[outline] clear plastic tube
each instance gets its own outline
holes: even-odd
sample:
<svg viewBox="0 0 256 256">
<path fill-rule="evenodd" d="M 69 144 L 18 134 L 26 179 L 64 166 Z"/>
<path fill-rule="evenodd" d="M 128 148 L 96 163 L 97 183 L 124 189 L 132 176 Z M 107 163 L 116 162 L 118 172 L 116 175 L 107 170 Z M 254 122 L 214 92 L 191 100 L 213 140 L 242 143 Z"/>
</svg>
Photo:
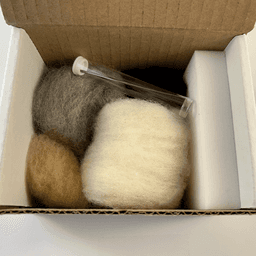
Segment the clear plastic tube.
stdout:
<svg viewBox="0 0 256 256">
<path fill-rule="evenodd" d="M 115 86 L 124 91 L 125 94 L 132 97 L 137 98 L 148 100 L 152 100 L 166 105 L 167 104 L 173 107 L 180 109 L 179 115 L 186 118 L 189 111 L 193 102 L 190 98 L 180 95 L 158 87 L 140 80 L 136 78 L 132 77 L 121 72 L 88 62 L 86 59 L 80 56 L 75 61 L 73 65 L 73 70 L 74 74 L 80 75 L 87 74 L 93 75 L 105 80 L 113 86 Z M 112 75 L 116 73 L 119 74 L 120 79 Z"/>
</svg>

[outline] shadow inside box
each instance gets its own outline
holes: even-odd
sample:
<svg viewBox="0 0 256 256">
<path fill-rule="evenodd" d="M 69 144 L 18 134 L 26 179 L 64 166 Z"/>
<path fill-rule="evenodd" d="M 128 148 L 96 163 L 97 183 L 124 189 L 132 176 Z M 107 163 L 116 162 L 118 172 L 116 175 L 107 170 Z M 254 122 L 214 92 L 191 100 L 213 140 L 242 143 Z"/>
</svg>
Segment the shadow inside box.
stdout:
<svg viewBox="0 0 256 256">
<path fill-rule="evenodd" d="M 153 66 L 151 67 L 137 68 L 125 69 L 121 71 L 121 72 L 125 74 L 141 80 L 148 83 L 158 87 L 183 96 L 187 96 L 187 87 L 184 81 L 183 80 L 183 75 L 185 71 L 185 70 L 181 69 L 177 69 L 164 67 L 157 67 Z"/>
</svg>

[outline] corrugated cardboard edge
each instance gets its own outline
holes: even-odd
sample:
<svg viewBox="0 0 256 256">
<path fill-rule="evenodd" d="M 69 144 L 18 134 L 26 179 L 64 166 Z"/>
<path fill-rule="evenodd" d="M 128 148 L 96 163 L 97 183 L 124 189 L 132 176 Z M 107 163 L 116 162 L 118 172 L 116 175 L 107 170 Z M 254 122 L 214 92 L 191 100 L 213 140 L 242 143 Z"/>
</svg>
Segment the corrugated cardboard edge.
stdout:
<svg viewBox="0 0 256 256">
<path fill-rule="evenodd" d="M 120 209 L 90 209 L 55 209 L 39 208 L 9 207 L 4 209 L 0 209 L 0 215 L 9 214 L 36 214 L 59 215 L 72 215 L 76 214 L 83 215 L 135 215 L 158 216 L 198 216 L 219 215 L 256 215 L 256 209 L 240 210 L 140 210 L 124 209 L 126 210 Z"/>
</svg>

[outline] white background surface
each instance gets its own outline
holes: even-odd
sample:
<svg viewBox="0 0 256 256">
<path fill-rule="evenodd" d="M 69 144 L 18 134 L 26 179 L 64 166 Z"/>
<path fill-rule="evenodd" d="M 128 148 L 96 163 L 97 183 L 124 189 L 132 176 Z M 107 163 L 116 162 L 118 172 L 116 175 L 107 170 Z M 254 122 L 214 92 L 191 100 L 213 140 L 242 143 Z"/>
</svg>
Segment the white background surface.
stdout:
<svg viewBox="0 0 256 256">
<path fill-rule="evenodd" d="M 234 256 L 239 255 L 255 255 L 256 247 L 256 216 L 160 216 L 96 216 L 76 215 L 72 216 L 28 215 L 4 215 L 0 217 L 0 255 L 93 255 L 138 255 L 142 256 L 159 255 L 174 255 L 178 256 L 207 255 L 230 255 Z M 2 85 L 10 34 L 10 27 L 6 25 L 0 12 L 0 85 Z M 256 43 L 256 32 L 254 36 L 250 37 L 251 61 L 256 64 L 256 48 L 253 39 Z"/>
</svg>

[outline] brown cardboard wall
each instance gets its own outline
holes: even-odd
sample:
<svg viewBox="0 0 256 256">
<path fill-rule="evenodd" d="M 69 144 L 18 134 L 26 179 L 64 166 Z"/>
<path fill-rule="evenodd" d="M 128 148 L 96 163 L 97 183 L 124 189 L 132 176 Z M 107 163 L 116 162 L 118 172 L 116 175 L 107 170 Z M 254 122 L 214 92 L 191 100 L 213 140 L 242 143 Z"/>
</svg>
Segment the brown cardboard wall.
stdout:
<svg viewBox="0 0 256 256">
<path fill-rule="evenodd" d="M 72 26 L 54 26 L 46 27 L 42 25 L 26 25 L 24 27 L 37 47 L 46 64 L 50 64 L 56 61 L 73 60 L 80 55 L 89 59 L 90 61 L 103 64 L 110 67 L 123 70 L 135 67 L 161 66 L 172 67 L 185 68 L 195 50 L 223 50 L 228 43 L 235 35 L 234 33 L 205 31 L 203 30 L 194 30 L 165 29 L 147 28 L 121 27 L 94 27 Z"/>
<path fill-rule="evenodd" d="M 223 31 L 234 31 L 242 33 L 247 33 L 253 28 L 255 20 L 256 1 L 250 0 L 149 0 L 139 0 L 135 1 L 129 0 L 67 0 L 63 1 L 57 0 L 53 0 L 49 1 L 45 0 L 1 0 L 1 4 L 5 18 L 8 24 L 21 27 L 26 24 L 59 25 L 107 26 L 143 27 L 166 28 L 193 29 L 199 29 Z"/>
<path fill-rule="evenodd" d="M 2 9 L 7 23 L 25 29 L 38 49 L 42 57 L 47 64 L 57 61 L 73 60 L 80 54 L 91 61 L 104 64 L 113 68 L 122 69 L 133 67 L 160 66 L 185 68 L 195 49 L 196 50 L 223 50 L 232 38 L 237 35 L 249 32 L 253 28 L 256 18 L 256 1 L 244 0 L 164 0 L 140 0 L 136 1 L 128 0 L 67 0 L 63 1 L 57 0 L 1 0 Z"/>
</svg>

